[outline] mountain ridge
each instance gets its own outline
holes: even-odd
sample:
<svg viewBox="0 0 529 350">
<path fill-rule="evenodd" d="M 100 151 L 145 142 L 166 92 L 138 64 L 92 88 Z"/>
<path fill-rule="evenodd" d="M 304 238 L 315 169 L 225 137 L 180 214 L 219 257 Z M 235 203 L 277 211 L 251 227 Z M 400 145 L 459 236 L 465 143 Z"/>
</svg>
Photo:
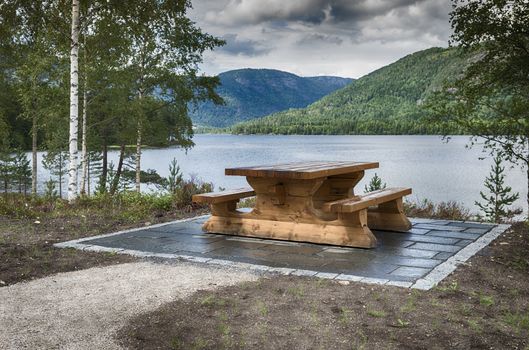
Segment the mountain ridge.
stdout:
<svg viewBox="0 0 529 350">
<path fill-rule="evenodd" d="M 286 109 L 304 107 L 326 95 L 354 81 L 354 79 L 331 76 L 324 76 L 302 77 L 292 73 L 271 69 L 264 69 L 243 68 L 224 72 L 218 75 L 222 83 L 217 89 L 218 94 L 224 98 L 226 104 L 221 106 L 208 102 L 199 104 L 196 109 L 191 108 L 190 113 L 191 118 L 196 125 L 219 127 L 227 127 L 239 122 L 248 120 L 263 116 Z"/>
<path fill-rule="evenodd" d="M 469 54 L 459 48 L 428 48 L 408 55 L 386 66 L 376 70 L 356 80 L 354 84 L 350 84 L 323 97 L 305 108 L 293 109 L 276 113 L 250 121 L 234 125 L 231 130 L 234 133 L 249 134 L 261 133 L 290 134 L 439 134 L 445 131 L 430 123 L 420 122 L 425 113 L 421 106 L 428 94 L 441 86 L 445 80 L 459 73 L 470 58 Z"/>
</svg>

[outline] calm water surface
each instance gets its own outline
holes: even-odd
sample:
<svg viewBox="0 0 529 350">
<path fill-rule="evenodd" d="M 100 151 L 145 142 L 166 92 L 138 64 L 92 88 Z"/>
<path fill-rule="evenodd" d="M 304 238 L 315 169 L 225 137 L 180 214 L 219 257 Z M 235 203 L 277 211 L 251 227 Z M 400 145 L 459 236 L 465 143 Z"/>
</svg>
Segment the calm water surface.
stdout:
<svg viewBox="0 0 529 350">
<path fill-rule="evenodd" d="M 480 160 L 479 158 L 485 156 L 480 147 L 469 149 L 465 147 L 469 138 L 462 136 L 455 137 L 447 143 L 437 136 L 294 136 L 260 135 L 196 135 L 194 139 L 196 146 L 187 152 L 178 148 L 150 149 L 144 151 L 142 161 L 142 169 L 156 169 L 161 176 L 168 176 L 168 166 L 172 158 L 176 158 L 185 176 L 195 175 L 206 181 L 213 182 L 216 187 L 238 187 L 247 185 L 244 177 L 224 176 L 224 169 L 228 167 L 268 164 L 297 161 L 327 161 L 332 160 L 355 161 L 378 161 L 381 168 L 366 171 L 365 177 L 358 186 L 363 190 L 364 186 L 375 172 L 390 186 L 409 186 L 413 188 L 413 194 L 409 198 L 417 200 L 427 198 L 436 201 L 456 200 L 475 210 L 474 201 L 480 199 L 479 191 L 483 189 L 483 181 L 489 171 L 491 159 Z M 518 168 L 512 169 L 506 168 L 507 182 L 516 191 L 520 192 L 520 199 L 516 205 L 523 206 L 527 192 L 524 172 Z M 111 152 L 109 159 L 117 163 L 117 152 Z M 41 179 L 48 177 L 41 169 Z"/>
</svg>

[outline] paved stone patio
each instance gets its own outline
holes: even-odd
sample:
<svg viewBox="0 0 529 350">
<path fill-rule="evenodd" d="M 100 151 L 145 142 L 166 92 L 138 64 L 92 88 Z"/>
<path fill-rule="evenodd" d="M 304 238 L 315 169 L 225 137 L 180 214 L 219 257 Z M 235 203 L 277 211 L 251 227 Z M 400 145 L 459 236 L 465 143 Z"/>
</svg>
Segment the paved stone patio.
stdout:
<svg viewBox="0 0 529 350">
<path fill-rule="evenodd" d="M 56 244 L 60 247 L 74 247 L 80 249 L 98 251 L 113 251 L 118 253 L 167 258 L 179 258 L 204 263 L 230 265 L 286 274 L 314 276 L 327 278 L 428 289 L 436 284 L 454 270 L 458 264 L 465 261 L 484 247 L 505 230 L 509 226 L 466 222 L 420 219 L 411 219 L 414 227 L 407 233 L 383 231 L 373 231 L 378 240 L 378 246 L 373 249 L 349 248 L 307 243 L 301 243 L 202 233 L 201 226 L 208 216 L 202 216 L 197 218 L 141 228 Z"/>
</svg>

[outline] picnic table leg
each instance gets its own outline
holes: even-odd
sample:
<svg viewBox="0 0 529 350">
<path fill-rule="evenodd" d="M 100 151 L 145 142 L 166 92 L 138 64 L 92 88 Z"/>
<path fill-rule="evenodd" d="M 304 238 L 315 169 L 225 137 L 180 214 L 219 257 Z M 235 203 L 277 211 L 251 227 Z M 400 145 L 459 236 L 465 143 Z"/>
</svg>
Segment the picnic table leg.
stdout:
<svg viewBox="0 0 529 350">
<path fill-rule="evenodd" d="M 368 216 L 368 222 L 369 228 L 374 229 L 406 232 L 412 228 L 411 223 L 404 213 L 402 197 L 389 202 L 380 204 L 379 203 L 378 207 L 369 209 L 367 214 Z"/>
</svg>

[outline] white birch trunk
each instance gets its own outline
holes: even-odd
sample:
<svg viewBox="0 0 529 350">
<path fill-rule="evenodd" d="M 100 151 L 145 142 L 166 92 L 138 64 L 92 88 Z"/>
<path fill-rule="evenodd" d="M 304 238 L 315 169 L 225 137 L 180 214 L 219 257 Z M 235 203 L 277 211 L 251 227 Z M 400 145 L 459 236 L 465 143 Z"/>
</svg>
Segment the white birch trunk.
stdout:
<svg viewBox="0 0 529 350">
<path fill-rule="evenodd" d="M 73 202 L 77 197 L 77 177 L 78 169 L 77 165 L 78 157 L 78 99 L 78 65 L 79 43 L 79 0 L 72 0 L 72 16 L 71 39 L 70 68 L 70 111 L 69 134 L 69 160 L 68 183 L 68 201 Z"/>
<path fill-rule="evenodd" d="M 138 193 L 141 192 L 141 154 L 142 132 L 142 125 L 141 118 L 139 122 L 138 120 L 137 129 L 137 133 L 136 154 L 136 190 Z M 143 94 L 141 90 L 140 91 L 139 93 L 139 97 L 140 101 L 143 97 Z"/>
<path fill-rule="evenodd" d="M 37 120 L 35 115 L 33 115 L 32 128 L 32 195 L 36 197 L 37 191 L 37 165 L 38 160 L 37 155 Z M 35 113 L 34 110 L 33 113 Z"/>
<path fill-rule="evenodd" d="M 141 122 L 138 122 L 136 150 L 136 190 L 138 193 L 141 192 L 141 147 L 142 137 Z"/>
<path fill-rule="evenodd" d="M 87 93 L 86 89 L 87 89 L 86 77 L 85 75 L 84 84 L 83 94 L 82 117 L 82 146 L 81 155 L 82 169 L 81 190 L 81 194 L 86 194 L 86 187 L 88 172 L 88 166 L 87 143 L 87 134 L 86 136 L 87 130 Z"/>
</svg>

